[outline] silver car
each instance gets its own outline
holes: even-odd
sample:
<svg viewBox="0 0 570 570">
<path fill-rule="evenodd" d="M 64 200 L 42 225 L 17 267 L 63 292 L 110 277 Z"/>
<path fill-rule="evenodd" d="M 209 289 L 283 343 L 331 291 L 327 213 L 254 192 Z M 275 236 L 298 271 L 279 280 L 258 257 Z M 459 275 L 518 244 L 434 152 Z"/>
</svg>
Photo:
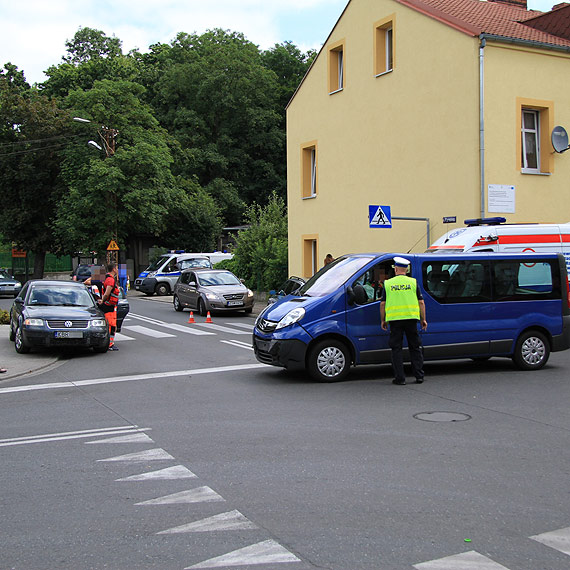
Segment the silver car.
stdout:
<svg viewBox="0 0 570 570">
<path fill-rule="evenodd" d="M 228 311 L 243 310 L 247 313 L 251 313 L 254 305 L 254 293 L 244 285 L 234 274 L 227 270 L 197 269 L 187 269 L 182 272 L 174 288 L 173 302 L 175 311 L 181 311 L 185 308 L 196 309 L 201 315 L 206 316 L 208 311 Z"/>
<path fill-rule="evenodd" d="M 17 297 L 22 287 L 22 283 L 15 279 L 4 269 L 0 269 L 0 295 L 9 295 L 13 297 Z"/>
</svg>

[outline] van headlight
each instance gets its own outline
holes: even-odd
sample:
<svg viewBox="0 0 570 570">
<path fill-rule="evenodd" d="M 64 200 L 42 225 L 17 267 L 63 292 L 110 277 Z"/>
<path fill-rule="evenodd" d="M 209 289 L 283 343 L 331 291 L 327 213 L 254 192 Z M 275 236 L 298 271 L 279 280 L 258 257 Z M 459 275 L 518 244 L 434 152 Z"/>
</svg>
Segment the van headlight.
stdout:
<svg viewBox="0 0 570 570">
<path fill-rule="evenodd" d="M 305 309 L 300 307 L 299 307 L 292 310 L 283 317 L 278 323 L 276 327 L 276 330 L 289 326 L 298 322 L 304 317 L 305 313 Z"/>
</svg>

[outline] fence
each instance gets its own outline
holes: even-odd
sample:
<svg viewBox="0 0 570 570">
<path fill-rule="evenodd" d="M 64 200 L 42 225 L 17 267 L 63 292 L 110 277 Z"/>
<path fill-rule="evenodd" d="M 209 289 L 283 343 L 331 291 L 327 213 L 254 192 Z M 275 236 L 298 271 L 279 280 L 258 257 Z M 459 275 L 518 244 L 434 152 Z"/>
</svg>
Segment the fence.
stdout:
<svg viewBox="0 0 570 570">
<path fill-rule="evenodd" d="M 26 269 L 26 260 L 28 267 L 28 271 L 31 275 L 33 271 L 34 261 L 34 255 L 30 253 L 27 255 L 27 259 L 22 257 L 12 257 L 11 251 L 0 251 L 0 267 L 7 269 L 11 274 L 25 275 Z M 71 273 L 72 269 L 72 260 L 71 256 L 63 256 L 59 257 L 53 254 L 47 253 L 45 261 L 44 273 L 61 272 L 67 272 Z"/>
</svg>

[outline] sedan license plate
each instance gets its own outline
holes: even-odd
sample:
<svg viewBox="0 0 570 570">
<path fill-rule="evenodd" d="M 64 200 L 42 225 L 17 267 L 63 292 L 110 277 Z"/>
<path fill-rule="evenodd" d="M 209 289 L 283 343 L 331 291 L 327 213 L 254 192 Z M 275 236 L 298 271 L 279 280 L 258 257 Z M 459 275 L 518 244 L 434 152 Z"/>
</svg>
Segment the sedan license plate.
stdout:
<svg viewBox="0 0 570 570">
<path fill-rule="evenodd" d="M 83 332 L 81 331 L 59 331 L 55 332 L 55 338 L 83 338 Z"/>
<path fill-rule="evenodd" d="M 241 306 L 243 305 L 243 301 L 228 301 L 227 305 L 230 306 Z"/>
</svg>

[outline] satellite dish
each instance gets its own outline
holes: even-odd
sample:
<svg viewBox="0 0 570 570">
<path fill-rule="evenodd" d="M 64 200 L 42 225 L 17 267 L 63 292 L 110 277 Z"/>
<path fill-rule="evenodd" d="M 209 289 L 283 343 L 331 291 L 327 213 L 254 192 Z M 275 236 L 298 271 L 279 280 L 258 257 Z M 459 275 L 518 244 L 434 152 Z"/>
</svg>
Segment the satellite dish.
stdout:
<svg viewBox="0 0 570 570">
<path fill-rule="evenodd" d="M 562 153 L 570 148 L 569 143 L 569 139 L 568 134 L 564 127 L 560 126 L 556 126 L 553 130 L 551 134 L 551 139 L 552 145 L 554 149 L 557 153 Z"/>
</svg>

